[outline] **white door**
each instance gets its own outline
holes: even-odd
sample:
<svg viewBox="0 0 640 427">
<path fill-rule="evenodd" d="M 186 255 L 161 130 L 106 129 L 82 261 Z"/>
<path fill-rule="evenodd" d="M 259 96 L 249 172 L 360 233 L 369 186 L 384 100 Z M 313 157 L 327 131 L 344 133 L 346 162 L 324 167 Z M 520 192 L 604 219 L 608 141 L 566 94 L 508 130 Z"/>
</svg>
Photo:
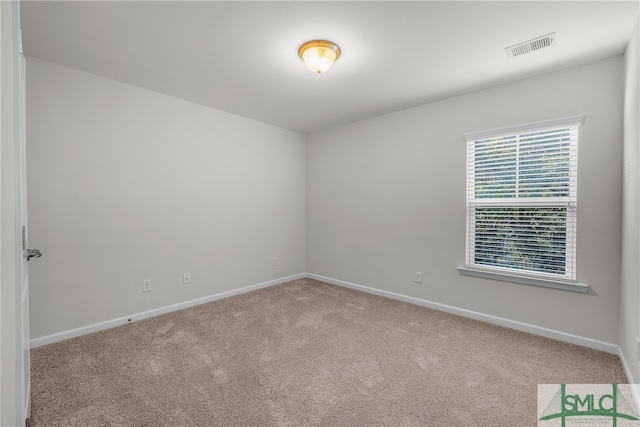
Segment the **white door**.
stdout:
<svg viewBox="0 0 640 427">
<path fill-rule="evenodd" d="M 19 68 L 18 81 L 19 89 L 15 111 L 18 116 L 16 122 L 19 135 L 16 150 L 16 224 L 17 240 L 22 245 L 18 262 L 17 274 L 19 279 L 17 308 L 18 360 L 18 373 L 17 396 L 19 416 L 24 420 L 28 419 L 30 415 L 30 346 L 29 323 L 29 274 L 28 263 L 29 259 L 41 256 L 38 250 L 30 250 L 28 244 L 27 213 L 26 160 L 26 62 L 22 48 L 22 35 L 20 30 L 19 35 Z"/>
</svg>

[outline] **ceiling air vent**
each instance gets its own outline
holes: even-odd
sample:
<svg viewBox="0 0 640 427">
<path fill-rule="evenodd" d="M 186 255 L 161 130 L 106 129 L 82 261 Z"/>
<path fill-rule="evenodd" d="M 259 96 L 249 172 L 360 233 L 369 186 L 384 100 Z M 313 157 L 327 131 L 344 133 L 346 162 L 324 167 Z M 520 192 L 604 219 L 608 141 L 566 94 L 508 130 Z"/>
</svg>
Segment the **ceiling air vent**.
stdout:
<svg viewBox="0 0 640 427">
<path fill-rule="evenodd" d="M 522 43 L 521 43 L 505 48 L 508 58 L 512 58 L 526 54 L 538 50 L 552 46 L 556 44 L 556 33 L 551 33 Z"/>
</svg>

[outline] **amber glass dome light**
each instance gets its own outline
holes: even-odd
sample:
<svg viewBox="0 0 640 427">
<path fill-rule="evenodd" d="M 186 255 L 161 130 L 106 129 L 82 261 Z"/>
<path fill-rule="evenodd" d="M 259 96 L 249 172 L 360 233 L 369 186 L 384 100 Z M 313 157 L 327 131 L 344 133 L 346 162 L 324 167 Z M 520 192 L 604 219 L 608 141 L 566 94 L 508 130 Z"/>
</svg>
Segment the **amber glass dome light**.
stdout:
<svg viewBox="0 0 640 427">
<path fill-rule="evenodd" d="M 305 63 L 309 69 L 318 74 L 326 72 L 340 56 L 340 50 L 338 46 L 331 42 L 323 40 L 314 40 L 305 43 L 300 47 L 298 53 L 300 57 Z"/>
</svg>

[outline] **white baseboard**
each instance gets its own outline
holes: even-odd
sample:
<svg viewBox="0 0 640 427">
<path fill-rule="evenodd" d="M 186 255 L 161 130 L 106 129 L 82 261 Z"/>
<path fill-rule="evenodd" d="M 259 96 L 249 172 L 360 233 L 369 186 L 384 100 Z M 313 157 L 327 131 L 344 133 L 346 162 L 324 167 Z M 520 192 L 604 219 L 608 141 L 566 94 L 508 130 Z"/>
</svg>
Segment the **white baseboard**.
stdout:
<svg viewBox="0 0 640 427">
<path fill-rule="evenodd" d="M 628 384 L 630 384 L 634 402 L 638 411 L 640 411 L 640 384 L 636 383 L 628 363 L 625 356 L 620 347 L 618 347 L 618 355 L 622 365 Z"/>
<path fill-rule="evenodd" d="M 494 324 L 517 330 L 558 340 L 618 355 L 619 351 L 618 345 L 546 328 L 486 314 L 443 304 L 373 288 L 344 281 L 330 278 L 314 274 L 307 273 L 306 277 L 322 281 L 328 283 L 353 289 L 413 304 Z"/>
<path fill-rule="evenodd" d="M 631 384 L 630 372 L 617 345 L 520 322 L 469 310 L 404 295 L 377 289 L 344 281 L 309 273 L 301 273 L 229 291 L 163 307 L 86 326 L 30 340 L 30 347 L 34 348 L 118 326 L 126 324 L 130 321 L 136 321 L 183 309 L 267 287 L 306 277 L 341 286 L 409 303 L 474 319 L 562 341 L 571 343 L 621 356 L 625 371 Z"/>
<path fill-rule="evenodd" d="M 126 324 L 130 321 L 137 321 L 167 313 L 191 307 L 221 299 L 272 286 L 290 281 L 307 277 L 305 273 L 302 273 L 253 285 L 200 298 L 171 305 L 98 323 L 30 340 L 30 348 L 34 348 L 99 331 Z"/>
<path fill-rule="evenodd" d="M 635 379 L 634 379 L 631 371 L 627 361 L 620 347 L 618 347 L 618 351 L 617 353 L 619 357 L 626 377 L 629 384 L 635 384 Z"/>
</svg>

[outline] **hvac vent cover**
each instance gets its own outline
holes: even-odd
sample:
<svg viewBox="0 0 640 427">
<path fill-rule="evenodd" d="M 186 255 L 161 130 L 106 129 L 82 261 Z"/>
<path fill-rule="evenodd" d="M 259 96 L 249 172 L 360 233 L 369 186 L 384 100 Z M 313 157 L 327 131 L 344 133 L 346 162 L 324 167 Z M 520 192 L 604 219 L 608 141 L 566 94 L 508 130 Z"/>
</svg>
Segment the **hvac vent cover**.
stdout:
<svg viewBox="0 0 640 427">
<path fill-rule="evenodd" d="M 556 44 L 556 33 L 551 33 L 522 43 L 521 43 L 505 48 L 508 58 L 512 58 L 526 54 L 538 50 L 552 46 Z"/>
</svg>

